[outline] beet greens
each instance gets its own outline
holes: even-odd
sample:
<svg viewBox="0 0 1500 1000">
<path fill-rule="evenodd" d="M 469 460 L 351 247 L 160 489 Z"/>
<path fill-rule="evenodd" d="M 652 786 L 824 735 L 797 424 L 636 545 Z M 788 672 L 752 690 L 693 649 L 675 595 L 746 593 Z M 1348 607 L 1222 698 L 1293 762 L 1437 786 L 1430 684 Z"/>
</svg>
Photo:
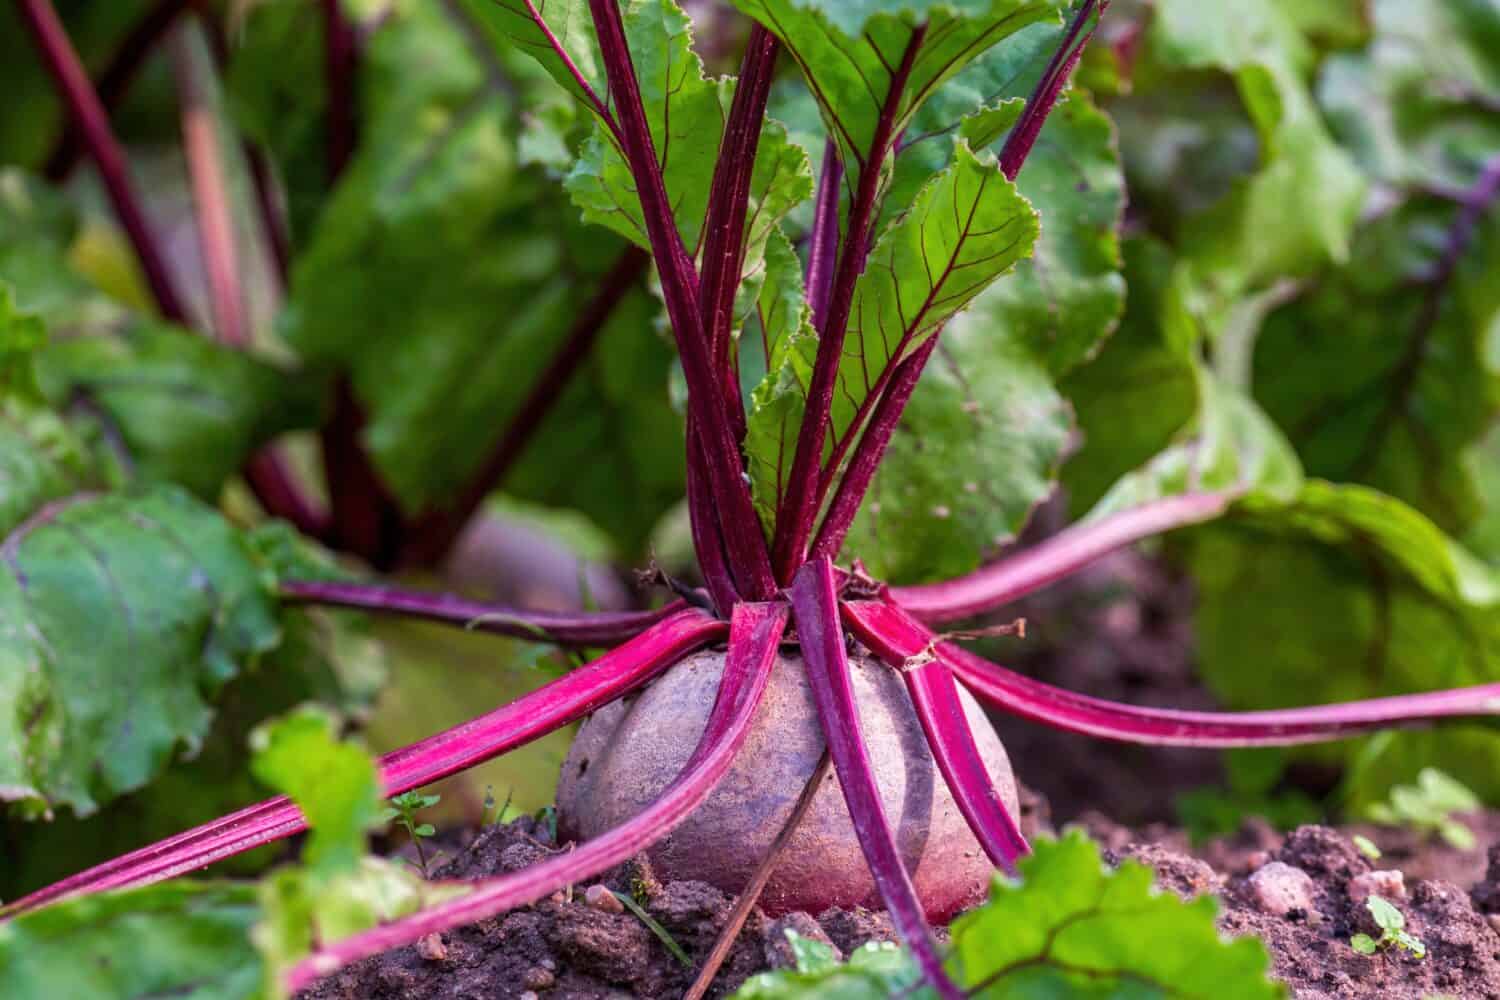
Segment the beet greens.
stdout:
<svg viewBox="0 0 1500 1000">
<path fill-rule="evenodd" d="M 694 47 L 691 19 L 672 0 L 446 0 L 392 13 L 451 27 L 480 81 L 406 78 L 400 37 L 321 3 L 322 161 L 281 166 L 284 200 L 255 141 L 248 143 L 262 239 L 277 282 L 292 291 L 284 335 L 318 376 L 316 391 L 287 391 L 254 360 L 213 361 L 262 418 L 222 450 L 233 465 L 199 492 L 214 493 L 236 468 L 269 516 L 378 569 L 437 565 L 496 488 L 515 479 L 524 493 L 564 506 L 589 491 L 597 509 L 629 489 L 538 474 L 539 436 L 597 405 L 590 421 L 633 410 L 634 383 L 606 401 L 609 368 L 681 375 L 681 423 L 664 407 L 629 425 L 638 438 L 680 428 L 685 459 L 642 491 L 682 496 L 702 586 L 666 577 L 677 597 L 656 611 L 539 612 L 351 579 L 299 554 L 243 540 L 201 501 L 176 493 L 113 493 L 120 474 L 64 455 L 29 456 L 40 486 L 28 493 L 0 483 L 0 626 L 13 592 L 36 591 L 37 619 L 80 627 L 45 604 L 68 601 L 66 542 L 111 553 L 148 516 L 174 543 L 134 550 L 199 599 L 186 611 L 150 610 L 225 647 L 196 655 L 185 641 L 151 656 L 193 673 L 195 723 L 85 788 L 0 764 L 0 791 L 40 811 L 140 788 L 179 739 L 198 740 L 208 723 L 199 690 L 225 684 L 237 661 L 274 647 L 277 609 L 344 608 L 455 624 L 576 649 L 608 650 L 518 700 L 379 759 L 385 795 L 411 791 L 510 751 L 636 693 L 685 657 L 707 647 L 726 647 L 717 701 L 690 761 L 646 811 L 578 848 L 339 939 L 311 942 L 282 985 L 296 991 L 350 962 L 552 895 L 657 843 L 702 805 L 741 750 L 781 646 L 796 643 L 834 768 L 877 887 L 924 980 L 938 997 L 964 997 L 931 933 L 881 802 L 850 680 L 851 641 L 902 676 L 942 779 L 993 865 L 1013 874 L 1030 849 L 987 772 L 965 714 L 960 687 L 994 710 L 1120 742 L 1209 748 L 1276 747 L 1339 740 L 1376 729 L 1500 714 L 1494 570 L 1448 537 L 1486 549 L 1481 512 L 1494 484 L 1455 470 L 1480 466 L 1498 398 L 1475 330 L 1493 329 L 1499 147 L 1427 118 L 1437 138 L 1401 136 L 1398 120 L 1353 121 L 1351 108 L 1417 87 L 1385 40 L 1335 55 L 1316 99 L 1310 38 L 1287 14 L 1248 0 L 1214 20 L 1187 0 L 1163 0 L 1149 22 L 1114 22 L 1107 0 L 734 0 L 746 30 L 736 77 L 713 78 Z M 1226 714 L 1133 707 L 1061 690 L 988 661 L 938 629 L 986 616 L 1124 546 L 1194 526 L 1181 551 L 1203 580 L 1210 671 L 1235 704 L 1265 707 Z M 48 0 L 16 5 L 72 118 L 47 173 L 60 178 L 86 152 L 132 249 L 158 313 L 188 327 L 199 311 L 226 357 L 252 343 L 251 316 L 223 166 L 227 153 L 210 116 L 218 23 L 171 39 L 209 308 L 190 308 L 114 131 L 109 107 L 186 4 L 156 3 L 95 84 Z M 468 434 L 455 457 L 412 430 L 440 411 L 489 427 L 493 395 L 463 388 L 464 363 L 394 402 L 389 353 L 367 344 L 422 338 L 426 299 L 398 317 L 378 316 L 381 275 L 433 273 L 433 298 L 503 280 L 528 326 L 550 332 L 534 379 L 508 390 L 503 433 Z M 124 444 L 125 465 L 186 484 L 187 449 L 152 451 L 152 414 L 97 393 L 104 361 L 36 362 L 41 307 L 0 255 L 0 382 L 11 423 L 34 429 L 50 417 L 51 386 L 104 414 L 104 438 Z M 4 909 L 5 918 L 96 892 L 166 880 L 306 830 L 301 797 L 270 799 L 37 889 Z M 1200 216 L 1164 220 L 1159 206 L 1212 153 L 1201 134 L 1184 154 L 1132 158 L 1133 132 L 1162 94 L 1202 85 L 1208 116 L 1246 107 L 1263 172 L 1236 167 Z M 1254 631 L 1304 628 L 1311 636 L 1322 599 L 1388 616 L 1370 656 L 1401 659 L 1392 690 L 1426 692 L 1348 699 L 1372 686 L 1281 682 L 1288 665 L 1241 659 L 1266 655 Z M 1382 311 L 1425 250 L 1408 337 L 1339 362 L 1344 342 L 1324 332 L 1344 310 Z M 1051 489 L 1077 429 L 1085 462 L 1063 476 L 1080 519 L 1050 537 L 979 564 Z M 328 508 L 313 499 L 283 443 L 286 428 L 316 429 L 322 443 Z M 1110 123 L 1084 86 L 1113 92 L 1132 194 L 1122 279 L 1123 194 Z M 329 192 L 324 212 L 341 225 L 294 256 L 287 238 L 307 226 L 304 190 Z M 528 173 L 486 145 L 485 103 L 525 138 Z M 416 152 L 400 146 L 430 108 L 403 105 L 409 85 L 456 130 Z M 1264 596 L 1273 582 L 1321 587 L 1305 607 L 1279 607 Z M 494 269 L 472 250 L 539 231 Z M 561 218 L 555 179 L 606 239 Z M 1445 644 L 1423 649 L 1424 615 L 1452 621 Z M 484 308 L 450 321 L 456 338 L 493 324 Z M 659 301 L 680 370 L 648 330 Z M 1364 305 L 1358 270 L 1368 252 L 1376 306 Z M 354 89 L 390 112 L 364 123 Z M 1278 708 L 1309 686 L 1329 703 Z M 435 160 L 455 172 L 427 189 L 422 171 Z M 1395 209 L 1362 208 L 1379 184 Z M 1284 553 L 1291 569 L 1256 564 L 1263 552 Z M 572 302 L 569 281 L 581 276 L 593 293 Z M 964 422 L 997 399 L 1000 416 Z"/>
</svg>

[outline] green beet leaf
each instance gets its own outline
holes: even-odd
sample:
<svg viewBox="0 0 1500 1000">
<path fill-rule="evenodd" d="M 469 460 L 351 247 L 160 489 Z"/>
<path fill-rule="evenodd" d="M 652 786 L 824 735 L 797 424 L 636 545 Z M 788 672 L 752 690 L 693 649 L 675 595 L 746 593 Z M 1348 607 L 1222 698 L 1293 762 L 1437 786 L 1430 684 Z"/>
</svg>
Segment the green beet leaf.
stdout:
<svg viewBox="0 0 1500 1000">
<path fill-rule="evenodd" d="M 370 755 L 355 744 L 338 742 L 336 734 L 337 721 L 329 712 L 308 706 L 272 722 L 251 734 L 252 771 L 260 781 L 289 796 L 303 812 L 312 831 L 303 854 L 303 862 L 313 874 L 346 870 L 353 867 L 364 850 L 366 830 L 375 824 L 380 808 L 381 788 L 378 771 Z"/>
<path fill-rule="evenodd" d="M 213 722 L 196 755 L 174 761 L 146 787 L 110 803 L 84 820 L 62 811 L 47 823 L 12 823 L 7 829 L 6 864 L 0 868 L 0 899 L 12 899 L 145 844 L 155 842 L 264 798 L 266 789 L 248 772 L 246 748 L 251 731 L 264 721 L 309 701 L 335 707 L 355 719 L 367 714 L 384 678 L 384 656 L 357 616 L 320 609 L 286 610 L 282 614 L 283 639 L 278 647 L 242 672 L 216 696 Z M 215 868 L 222 874 L 246 875 L 261 872 L 281 849 L 272 845 L 223 862 Z"/>
<path fill-rule="evenodd" d="M 1187 308 L 1211 331 L 1220 331 L 1239 300 L 1285 276 L 1303 273 L 1329 260 L 1348 260 L 1350 233 L 1366 196 L 1366 183 L 1349 156 L 1334 143 L 1305 82 L 1313 69 L 1314 51 L 1282 6 L 1270 0 L 1240 0 L 1211 8 L 1192 0 L 1168 0 L 1157 5 L 1147 41 L 1160 66 L 1181 71 L 1219 70 L 1232 75 L 1259 142 L 1259 161 L 1253 173 L 1236 181 L 1225 196 L 1185 223 L 1181 238 Z"/>
<path fill-rule="evenodd" d="M 1241 709 L 1322 703 L 1487 683 L 1500 679 L 1500 578 L 1415 509 L 1367 487 L 1309 480 L 1289 504 L 1254 497 L 1242 503 L 1223 522 L 1194 531 L 1188 543 L 1189 563 L 1200 586 L 1196 625 L 1203 676 L 1225 703 Z M 1441 768 L 1488 799 L 1500 792 L 1496 778 L 1500 741 L 1483 726 L 1457 724 L 1431 730 L 1376 737 L 1377 759 L 1354 769 L 1347 802 L 1356 808 L 1383 796 L 1394 782 L 1413 780 L 1424 766 Z M 1357 742 L 1306 752 L 1345 762 L 1359 761 Z"/>
<path fill-rule="evenodd" d="M 700 245 L 715 164 L 736 81 L 731 78 L 715 80 L 705 76 L 702 62 L 692 47 L 692 22 L 672 0 L 637 0 L 627 5 L 624 22 L 654 149 L 679 232 L 690 251 Z M 645 222 L 631 171 L 611 132 L 598 122 L 567 177 L 566 186 L 587 220 L 609 227 L 643 248 L 650 249 Z M 763 126 L 752 179 L 745 248 L 745 270 L 753 269 L 776 222 L 812 194 L 812 176 L 805 152 L 789 140 L 784 126 L 769 120 Z"/>
<path fill-rule="evenodd" d="M 1014 185 L 1001 175 L 992 156 L 975 154 L 960 140 L 952 164 L 923 188 L 908 211 L 882 235 L 855 287 L 853 309 L 838 372 L 832 411 L 833 431 L 836 441 L 861 432 L 879 379 L 924 344 L 989 285 L 1031 253 L 1039 228 L 1036 214 Z"/>
<path fill-rule="evenodd" d="M 1168 247 L 1148 237 L 1135 237 L 1124 242 L 1125 277 L 1130 293 L 1120 324 L 1091 362 L 1078 368 L 1062 380 L 1059 386 L 1073 407 L 1082 442 L 1064 466 L 1062 480 L 1068 491 L 1071 510 L 1079 516 L 1093 506 L 1118 479 L 1168 447 L 1175 435 L 1191 421 L 1198 407 L 1198 366 L 1194 331 L 1166 308 L 1174 260 Z"/>
<path fill-rule="evenodd" d="M 608 92 L 606 76 L 587 0 L 549 0 L 540 4 L 534 0 L 463 0 L 465 7 L 475 19 L 488 25 L 496 34 L 510 38 L 519 49 L 540 63 L 556 82 L 581 99 L 588 100 L 591 95 L 602 103 Z M 558 53 L 559 46 L 566 57 Z"/>
<path fill-rule="evenodd" d="M 468 889 L 429 883 L 396 861 L 366 856 L 366 831 L 379 821 L 382 811 L 382 789 L 375 760 L 358 744 L 337 739 L 338 719 L 327 711 L 309 705 L 259 728 L 252 736 L 253 770 L 257 778 L 291 797 L 306 816 L 311 832 L 300 864 L 277 869 L 262 880 L 257 890 L 262 916 L 251 935 L 267 967 L 266 1000 L 279 1000 L 286 995 L 279 985 L 285 971 L 315 948 L 411 913 Z"/>
<path fill-rule="evenodd" d="M 1334 480 L 1367 483 L 1417 507 L 1449 532 L 1462 533 L 1484 512 L 1476 468 L 1464 460 L 1490 430 L 1500 406 L 1500 359 L 1494 355 L 1493 331 L 1500 322 L 1500 221 L 1482 217 L 1472 229 L 1464 228 L 1462 207 L 1434 199 L 1413 199 L 1363 227 L 1356 236 L 1352 266 L 1323 274 L 1297 300 L 1271 314 L 1261 331 L 1254 357 L 1254 393 L 1295 444 L 1310 473 Z"/>
<path fill-rule="evenodd" d="M 1092 355 L 1118 320 L 1124 301 L 1118 232 L 1125 201 L 1124 183 L 1113 125 L 1085 93 L 1074 91 L 1054 107 L 1016 180 L 1019 189 L 1045 221 L 1030 258 L 1018 264 L 1015 274 L 986 291 L 975 308 L 984 309 L 998 328 L 1016 331 L 1058 376 Z M 941 88 L 916 112 L 897 156 L 885 209 L 887 216 L 898 214 L 927 179 L 951 163 L 955 132 L 976 149 L 998 151 L 1062 36 L 1061 26 L 1046 22 L 1031 25 L 984 54 Z"/>
<path fill-rule="evenodd" d="M 159 996 L 190 996 L 198 1000 L 283 1000 L 282 975 L 313 948 L 418 910 L 466 890 L 430 884 L 393 861 L 364 856 L 365 832 L 380 811 L 380 788 L 375 761 L 359 745 L 337 740 L 337 719 L 324 710 L 305 707 L 261 727 L 253 735 L 255 775 L 294 798 L 312 828 L 302 864 L 282 867 L 257 884 L 181 881 L 69 899 L 0 925 L 0 992 L 9 1000 L 50 1000 L 55 997 L 88 997 L 100 1000 L 138 1000 Z"/>
<path fill-rule="evenodd" d="M 0 923 L 0 994 L 11 1000 L 50 1000 L 64 997 L 97 1000 L 143 1000 L 150 997 L 189 997 L 193 1000 L 259 1000 L 263 997 L 264 967 L 248 937 L 260 914 L 254 885 L 178 881 L 132 890 L 76 898 Z"/>
<path fill-rule="evenodd" d="M 0 727 L 0 795 L 31 817 L 64 805 L 80 815 L 155 778 L 179 748 L 198 746 L 212 719 L 211 699 L 247 660 L 274 647 L 280 636 L 274 600 L 261 568 L 244 539 L 215 512 L 175 488 L 163 487 L 139 494 L 76 494 L 53 501 L 7 533 L 0 547 L 0 703 L 6 707 Z"/>
<path fill-rule="evenodd" d="M 371 40 L 363 80 L 369 114 L 359 151 L 325 208 L 297 265 L 282 331 L 310 362 L 324 369 L 345 368 L 368 418 L 364 441 L 385 481 L 410 513 L 441 508 L 465 487 L 494 448 L 536 380 L 563 343 L 597 282 L 615 261 L 624 244 L 583 227 L 543 165 L 530 161 L 520 110 L 561 94 L 537 64 L 499 41 L 494 24 L 468 19 L 462 4 L 415 4 L 398 8 Z M 610 531 L 622 551 L 634 553 L 664 511 L 681 495 L 680 452 L 659 446 L 682 433 L 665 395 L 673 353 L 650 335 L 649 300 L 639 292 L 618 307 L 580 374 L 573 379 L 503 486 L 523 498 L 579 509 Z"/>
<path fill-rule="evenodd" d="M 240 351 L 230 349 L 180 328 L 152 322 L 134 322 L 112 331 L 61 337 L 39 357 L 39 378 L 48 397 L 83 410 L 80 419 L 98 422 L 99 436 L 123 448 L 122 463 L 144 481 L 176 483 L 207 499 L 215 498 L 223 484 L 237 473 L 258 447 L 283 432 L 315 425 L 321 407 L 312 387 Z"/>
<path fill-rule="evenodd" d="M 756 357 L 764 361 L 764 376 L 749 394 L 747 446 L 753 497 L 766 529 L 773 530 L 776 508 L 789 476 L 816 355 L 817 339 L 804 296 L 802 265 L 786 236 L 778 231 L 768 244 L 765 256 L 765 273 L 753 313 L 749 316 L 741 348 L 741 358 Z"/>
<path fill-rule="evenodd" d="M 787 936 L 797 961 L 796 970 L 760 974 L 752 977 L 734 995 L 734 1000 L 881 1000 L 898 995 L 919 1000 L 928 1000 L 936 994 L 921 985 L 921 974 L 908 952 L 890 943 L 869 943 L 854 951 L 846 964 L 837 962 L 831 949 L 820 942 L 801 938 L 788 929 Z"/>
<path fill-rule="evenodd" d="M 1032 353 L 1013 328 L 993 322 L 983 303 L 950 323 L 904 415 L 849 536 L 847 551 L 860 556 L 875 576 L 901 582 L 949 577 L 974 569 L 985 551 L 1011 539 L 1034 507 L 1050 492 L 1073 425 L 1069 408 L 1047 372 L 1044 360 Z"/>
<path fill-rule="evenodd" d="M 1500 146 L 1500 124 L 1493 110 L 1500 97 L 1500 59 L 1494 42 L 1500 30 L 1500 11 L 1485 0 L 1441 0 L 1418 6 L 1398 0 L 1380 0 L 1370 6 L 1375 36 L 1365 50 L 1332 55 L 1320 74 L 1318 96 L 1334 132 L 1368 172 L 1394 187 L 1466 188 Z"/>
<path fill-rule="evenodd" d="M 1095 351 L 1117 322 L 1123 299 L 1117 231 L 1124 188 L 1109 122 L 1085 97 L 1076 93 L 1056 107 L 1016 185 L 1046 220 L 1030 257 L 988 288 L 942 332 L 942 344 L 913 396 L 852 532 L 848 551 L 860 554 L 875 574 L 900 581 L 955 575 L 973 569 L 987 549 L 1011 540 L 1035 505 L 1049 493 L 1069 437 L 1072 419 L 1053 380 Z M 1015 77 L 1014 60 L 985 59 L 940 90 L 933 107 L 952 91 L 955 105 L 962 90 L 979 94 L 1000 73 Z M 998 146 L 1011 114 L 979 112 L 963 120 L 960 133 Z M 928 166 L 934 149 L 951 142 L 940 135 L 907 148 L 897 160 L 897 185 L 909 161 Z M 1034 52 L 1050 52 L 1055 30 L 1041 24 L 1026 31 L 1040 36 Z M 1127 391 L 1134 385 L 1115 374 L 1106 381 L 1111 390 Z M 1015 111 L 1013 99 L 997 106 Z"/>
<path fill-rule="evenodd" d="M 324 68 L 323 13 L 317 6 L 282 0 L 249 5 L 239 19 L 224 78 L 226 109 L 236 126 L 274 160 L 284 192 L 290 231 L 298 242 L 308 233 L 329 190 L 327 80 Z"/>
<path fill-rule="evenodd" d="M 145 482 L 170 482 L 187 488 L 206 499 L 215 499 L 224 483 L 239 471 L 254 450 L 281 432 L 315 424 L 319 409 L 316 387 L 248 353 L 224 346 L 203 336 L 133 312 L 109 298 L 74 268 L 70 251 L 81 237 L 69 202 L 25 174 L 0 171 L 0 282 L 11 285 L 16 306 L 30 315 L 32 368 L 42 393 L 55 410 L 67 412 L 76 426 L 93 425 L 94 436 L 109 446 L 113 458 L 131 476 Z M 47 344 L 35 343 L 42 322 L 52 334 Z M 14 342 L 18 334 L 12 330 L 0 342 Z"/>
<path fill-rule="evenodd" d="M 870 410 L 891 371 L 937 333 L 948 320 L 963 310 L 981 291 L 1030 252 L 1037 233 L 1037 218 L 1026 201 L 999 172 L 992 156 L 975 154 L 959 141 L 953 163 L 921 190 L 908 213 L 892 224 L 872 250 L 867 267 L 855 286 L 854 303 L 838 372 L 831 415 L 833 438 L 846 454 L 867 423 Z M 752 486 L 763 510 L 771 508 L 795 449 L 795 436 L 816 343 L 809 333 L 779 334 L 769 352 L 770 365 L 763 384 L 752 394 L 750 445 Z M 762 298 L 795 286 L 769 277 Z M 789 305 L 781 314 L 790 317 L 795 313 Z M 788 320 L 786 330 L 802 329 Z"/>
<path fill-rule="evenodd" d="M 1097 846 L 1077 832 L 1056 841 L 1038 840 L 1033 855 L 1020 861 L 1020 883 L 998 878 L 985 905 L 954 922 L 951 965 L 976 999 L 1040 996 L 1162 998 L 1180 996 L 1210 996 L 1227 1000 L 1273 1000 L 1287 993 L 1267 978 L 1269 962 L 1264 945 L 1254 938 L 1224 939 L 1215 926 L 1216 901 L 1206 895 L 1190 901 L 1153 889 L 1151 869 L 1129 860 L 1113 871 L 1103 867 Z"/>
<path fill-rule="evenodd" d="M 891 138 L 901 135 L 923 103 L 971 61 L 1025 27 L 1043 20 L 1057 20 L 1058 4 L 1047 0 L 964 0 L 937 3 L 926 0 L 856 3 L 804 2 L 800 0 L 735 0 L 736 6 L 775 33 L 799 68 L 819 103 L 830 135 L 835 139 L 848 176 L 856 179 L 865 168 L 884 169 L 881 163 L 869 164 L 871 149 L 883 111 L 890 109 Z M 910 67 L 899 93 L 892 93 L 903 63 Z"/>
</svg>

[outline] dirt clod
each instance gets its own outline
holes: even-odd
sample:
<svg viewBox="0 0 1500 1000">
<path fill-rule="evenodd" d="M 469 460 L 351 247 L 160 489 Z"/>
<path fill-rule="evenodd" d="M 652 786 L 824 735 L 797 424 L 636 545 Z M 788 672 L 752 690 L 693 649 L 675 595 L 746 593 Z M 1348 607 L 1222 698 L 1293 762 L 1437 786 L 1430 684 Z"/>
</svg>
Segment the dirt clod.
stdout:
<svg viewBox="0 0 1500 1000">
<path fill-rule="evenodd" d="M 1349 881 L 1347 888 L 1350 899 L 1356 903 L 1363 903 L 1372 895 L 1378 895 L 1392 902 L 1407 899 L 1407 893 L 1403 874 L 1398 870 L 1375 870 L 1355 877 Z"/>
<path fill-rule="evenodd" d="M 1248 897 L 1262 911 L 1273 916 L 1300 918 L 1313 911 L 1316 888 L 1310 876 L 1304 871 L 1280 861 L 1270 861 L 1246 879 L 1245 886 Z"/>
<path fill-rule="evenodd" d="M 1131 843 L 1117 851 L 1107 851 L 1105 856 L 1108 863 L 1115 864 L 1126 858 L 1135 860 L 1153 869 L 1156 874 L 1155 882 L 1158 887 L 1172 892 L 1185 899 L 1190 899 L 1202 894 L 1215 891 L 1221 887 L 1223 880 L 1206 862 L 1177 852 L 1161 844 Z"/>
<path fill-rule="evenodd" d="M 447 960 L 448 956 L 448 950 L 441 934 L 433 933 L 421 938 L 416 945 L 418 953 L 424 959 L 435 962 Z"/>
<path fill-rule="evenodd" d="M 590 906 L 605 913 L 620 914 L 624 912 L 624 906 L 609 888 L 601 884 L 596 884 L 588 888 L 585 892 L 585 901 Z"/>
</svg>

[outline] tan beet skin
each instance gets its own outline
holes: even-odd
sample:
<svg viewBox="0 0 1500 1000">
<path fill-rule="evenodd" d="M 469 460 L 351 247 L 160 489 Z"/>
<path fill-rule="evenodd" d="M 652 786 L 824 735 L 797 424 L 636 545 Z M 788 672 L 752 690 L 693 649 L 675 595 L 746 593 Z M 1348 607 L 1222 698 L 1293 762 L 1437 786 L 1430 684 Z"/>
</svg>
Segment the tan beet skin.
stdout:
<svg viewBox="0 0 1500 1000">
<path fill-rule="evenodd" d="M 731 769 L 709 800 L 667 837 L 647 851 L 660 878 L 703 880 L 728 893 L 737 893 L 749 879 L 789 815 L 825 745 L 800 657 L 784 654 L 777 663 L 746 742 Z M 560 834 L 587 841 L 617 826 L 647 806 L 686 763 L 706 722 L 722 669 L 723 653 L 706 651 L 684 660 L 629 703 L 612 703 L 585 722 L 563 766 L 557 797 Z M 888 819 L 897 828 L 898 844 L 930 920 L 943 921 L 982 898 L 993 870 L 958 809 L 929 752 L 903 682 L 896 671 L 866 654 L 851 656 L 851 670 L 863 728 Z M 830 906 L 882 906 L 855 836 L 836 776 L 831 772 L 761 896 L 760 906 L 772 915 L 800 909 L 818 913 Z M 1015 781 L 1005 751 L 976 702 L 960 692 L 983 757 L 1006 807 L 1017 815 Z"/>
</svg>

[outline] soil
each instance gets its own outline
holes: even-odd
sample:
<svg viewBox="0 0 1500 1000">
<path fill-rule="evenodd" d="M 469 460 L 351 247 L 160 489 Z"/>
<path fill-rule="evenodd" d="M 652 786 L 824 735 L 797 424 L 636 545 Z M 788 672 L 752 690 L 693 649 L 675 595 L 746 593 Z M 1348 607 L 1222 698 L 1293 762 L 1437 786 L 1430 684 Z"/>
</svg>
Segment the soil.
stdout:
<svg viewBox="0 0 1500 1000">
<path fill-rule="evenodd" d="M 1187 897 L 1213 892 L 1221 899 L 1220 927 L 1227 935 L 1258 934 L 1269 946 L 1275 973 L 1299 1000 L 1417 1000 L 1437 996 L 1468 1000 L 1500 998 L 1500 812 L 1463 816 L 1478 837 L 1476 848 L 1462 851 L 1397 828 L 1304 826 L 1284 835 L 1254 820 L 1238 833 L 1191 850 L 1180 830 L 1133 830 L 1092 814 L 1080 824 L 1103 845 L 1107 862 L 1134 859 L 1155 869 L 1159 888 Z M 342 971 L 303 995 L 303 1000 L 492 1000 L 615 1000 L 680 997 L 716 940 L 734 900 L 704 882 L 659 882 L 640 858 L 535 905 L 391 952 Z M 753 910 L 709 996 L 728 996 L 753 972 L 791 965 L 785 929 L 828 942 L 842 955 L 871 940 L 896 940 L 887 915 L 858 908 L 812 915 L 798 911 L 773 920 Z M 432 872 L 436 878 L 471 879 L 518 870 L 559 851 L 545 827 L 530 817 L 481 831 Z M 1395 948 L 1364 957 L 1348 945 L 1353 933 L 1379 934 L 1362 900 L 1371 890 L 1391 900 L 1406 916 L 1406 928 L 1428 947 L 1425 959 Z M 694 961 L 690 968 L 675 958 L 646 925 L 594 885 L 633 895 Z M 1045 800 L 1032 792 L 1024 826 L 1029 836 L 1047 830 Z M 1384 852 L 1376 862 L 1365 858 L 1350 838 L 1357 833 L 1373 840 Z"/>
<path fill-rule="evenodd" d="M 302 994 L 303 1000 L 497 1000 L 503 998 L 562 1000 L 617 1000 L 680 997 L 693 981 L 694 969 L 679 962 L 643 923 L 608 894 L 588 891 L 596 885 L 632 895 L 696 963 L 712 949 L 734 900 L 708 884 L 695 881 L 658 882 L 642 858 L 608 871 L 602 879 L 558 893 L 540 903 L 354 965 Z M 710 996 L 728 996 L 753 972 L 792 965 L 784 929 L 831 943 L 842 954 L 870 940 L 897 940 L 886 914 L 858 909 L 829 911 L 816 919 L 798 911 L 774 920 L 754 910 L 724 964 Z M 559 851 L 546 828 L 529 817 L 486 829 L 432 874 L 437 878 L 471 879 L 518 870 Z"/>
</svg>

